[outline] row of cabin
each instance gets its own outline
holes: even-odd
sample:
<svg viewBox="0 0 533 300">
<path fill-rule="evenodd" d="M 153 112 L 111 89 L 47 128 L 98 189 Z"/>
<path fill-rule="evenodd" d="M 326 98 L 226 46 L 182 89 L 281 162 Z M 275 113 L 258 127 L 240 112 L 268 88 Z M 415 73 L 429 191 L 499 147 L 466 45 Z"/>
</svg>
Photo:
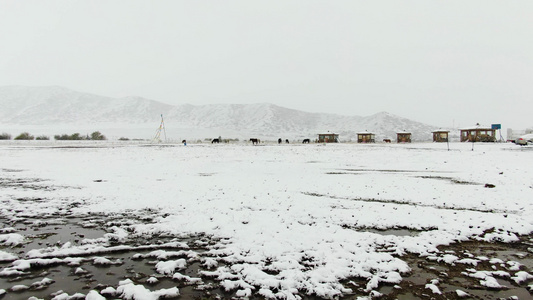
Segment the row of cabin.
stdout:
<svg viewBox="0 0 533 300">
<path fill-rule="evenodd" d="M 496 129 L 483 127 L 478 124 L 473 127 L 460 129 L 460 142 L 496 142 Z M 375 134 L 366 131 L 364 132 L 357 133 L 357 143 L 375 143 Z M 318 143 L 335 143 L 339 141 L 339 134 L 328 133 L 326 134 L 319 134 Z M 448 142 L 449 136 L 449 131 L 439 130 L 432 132 L 433 136 L 433 142 Z M 398 132 L 396 142 L 399 143 L 411 143 L 411 133 L 407 132 Z M 384 142 L 392 142 L 385 138 Z"/>
<path fill-rule="evenodd" d="M 460 129 L 460 142 L 494 142 L 497 140 L 496 135 L 496 129 L 492 127 L 485 127 L 478 124 L 472 127 L 464 128 Z M 449 131 L 433 131 L 433 142 L 448 142 Z"/>
<path fill-rule="evenodd" d="M 328 133 L 326 134 L 318 134 L 318 143 L 335 143 L 339 142 L 339 134 Z M 357 133 L 357 143 L 375 143 L 375 134 L 366 131 L 364 132 Z M 411 133 L 405 132 L 397 133 L 397 143 L 411 143 Z M 386 139 L 384 140 L 390 142 L 390 140 Z"/>
</svg>

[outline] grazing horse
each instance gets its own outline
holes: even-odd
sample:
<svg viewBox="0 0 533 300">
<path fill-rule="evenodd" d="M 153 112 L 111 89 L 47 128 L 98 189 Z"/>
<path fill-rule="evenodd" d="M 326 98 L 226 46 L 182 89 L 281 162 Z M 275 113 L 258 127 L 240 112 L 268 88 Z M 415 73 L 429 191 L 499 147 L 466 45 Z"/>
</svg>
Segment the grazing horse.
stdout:
<svg viewBox="0 0 533 300">
<path fill-rule="evenodd" d="M 284 141 L 288 144 L 289 144 L 289 140 L 287 139 Z"/>
<path fill-rule="evenodd" d="M 259 139 L 255 138 L 251 138 L 250 141 L 253 142 L 251 143 L 255 145 L 259 143 L 261 141 Z"/>
<path fill-rule="evenodd" d="M 391 140 L 389 139 L 384 139 L 382 140 L 386 143 L 391 143 Z"/>
<path fill-rule="evenodd" d="M 310 139 L 304 139 L 303 141 L 304 145 L 306 143 L 310 143 Z"/>
<path fill-rule="evenodd" d="M 214 143 L 218 143 L 216 144 L 220 143 L 220 139 L 216 138 L 217 139 L 213 139 L 211 143 L 213 144 Z"/>
</svg>

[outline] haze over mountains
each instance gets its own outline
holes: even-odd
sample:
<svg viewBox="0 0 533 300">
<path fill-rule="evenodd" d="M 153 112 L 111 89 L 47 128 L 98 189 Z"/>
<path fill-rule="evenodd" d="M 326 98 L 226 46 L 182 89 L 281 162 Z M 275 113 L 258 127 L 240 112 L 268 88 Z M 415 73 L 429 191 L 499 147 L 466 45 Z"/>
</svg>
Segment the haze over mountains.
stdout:
<svg viewBox="0 0 533 300">
<path fill-rule="evenodd" d="M 424 124 L 384 112 L 364 117 L 329 114 L 311 113 L 282 107 L 267 103 L 253 104 L 171 105 L 139 97 L 114 98 L 79 92 L 56 86 L 46 87 L 6 86 L 0 88 L 0 131 L 28 128 L 46 134 L 72 133 L 77 130 L 100 131 L 105 134 L 107 130 L 111 130 L 113 135 L 122 136 L 129 135 L 134 138 L 149 138 L 158 127 L 163 113 L 167 135 L 175 139 L 216 137 L 220 135 L 229 138 L 246 138 L 251 136 L 263 138 L 315 138 L 318 133 L 334 132 L 340 134 L 340 140 L 356 139 L 356 133 L 367 130 L 376 134 L 377 139 L 394 138 L 398 131 L 413 132 L 413 140 L 431 140 L 431 131 L 438 127 Z"/>
</svg>

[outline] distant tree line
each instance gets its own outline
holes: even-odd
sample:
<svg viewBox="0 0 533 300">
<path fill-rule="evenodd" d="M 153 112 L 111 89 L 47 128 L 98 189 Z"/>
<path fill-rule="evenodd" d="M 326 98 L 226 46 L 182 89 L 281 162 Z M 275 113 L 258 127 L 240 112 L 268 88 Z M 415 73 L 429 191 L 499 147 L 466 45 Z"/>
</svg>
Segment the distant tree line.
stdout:
<svg viewBox="0 0 533 300">
<path fill-rule="evenodd" d="M 35 138 L 35 137 L 27 132 L 24 132 L 18 135 L 18 136 L 13 139 L 17 140 L 34 140 Z"/>
<path fill-rule="evenodd" d="M 106 140 L 106 139 L 105 135 L 104 135 L 98 131 L 96 131 L 89 135 L 83 136 L 79 133 L 75 133 L 70 135 L 66 134 L 59 135 L 55 135 L 54 138 L 56 140 Z"/>
<path fill-rule="evenodd" d="M 55 135 L 54 138 L 56 140 L 106 140 L 106 136 L 98 131 L 96 131 L 89 135 L 83 136 L 79 133 L 75 133 L 70 135 L 66 134 L 59 135 Z M 14 140 L 49 140 L 50 138 L 44 135 L 38 136 L 36 137 L 27 132 L 23 132 L 14 138 Z M 0 136 L 0 140 L 11 140 L 12 136 L 7 133 L 2 133 Z"/>
</svg>

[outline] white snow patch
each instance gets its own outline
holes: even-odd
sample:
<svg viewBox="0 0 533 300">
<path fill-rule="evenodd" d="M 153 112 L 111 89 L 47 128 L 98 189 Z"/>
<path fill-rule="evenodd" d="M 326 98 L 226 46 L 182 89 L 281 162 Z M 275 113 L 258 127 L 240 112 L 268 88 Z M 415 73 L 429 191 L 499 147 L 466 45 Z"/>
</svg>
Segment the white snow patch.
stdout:
<svg viewBox="0 0 533 300">
<path fill-rule="evenodd" d="M 81 293 L 76 293 L 72 295 L 70 295 L 67 293 L 61 292 L 63 293 L 58 294 L 51 299 L 54 300 L 81 300 L 86 298 L 86 295 Z"/>
<path fill-rule="evenodd" d="M 506 264 L 508 265 L 508 269 L 512 271 L 519 271 L 521 266 L 523 265 L 516 261 L 507 261 Z"/>
<path fill-rule="evenodd" d="M 119 282 L 119 286 L 117 289 L 117 294 L 124 299 L 131 300 L 143 299 L 144 300 L 157 300 L 161 298 L 170 297 L 175 297 L 179 296 L 179 289 L 175 287 L 174 288 L 157 290 L 158 291 L 151 291 L 147 289 L 141 285 L 136 285 L 130 280 L 127 280 Z"/>
<path fill-rule="evenodd" d="M 105 257 L 94 257 L 93 260 L 93 264 L 98 265 L 118 265 L 123 263 L 121 259 L 117 259 L 114 261 L 111 260 Z"/>
<path fill-rule="evenodd" d="M 118 251 L 150 251 L 167 247 L 159 243 L 143 246 L 111 246 L 111 241 L 122 241 L 140 235 L 192 236 L 199 234 L 213 238 L 213 244 L 201 241 L 210 247 L 203 259 L 178 251 L 165 251 L 154 253 L 159 260 L 185 256 L 200 262 L 211 271 L 201 272 L 223 282 L 225 286 L 244 293 L 253 286 L 259 286 L 265 297 L 296 297 L 301 290 L 334 298 L 346 292 L 340 281 L 351 277 L 367 278 L 365 289 L 370 292 L 384 282 L 397 283 L 409 268 L 400 255 L 410 252 L 451 264 L 464 263 L 476 266 L 476 258 L 460 259 L 451 253 L 440 253 L 438 246 L 470 239 L 511 242 L 519 235 L 532 233 L 533 204 L 523 200 L 523 191 L 532 189 L 528 166 L 533 163 L 531 154 L 507 144 L 476 144 L 476 151 L 463 143 L 450 143 L 451 151 L 436 143 L 389 145 L 330 144 L 326 145 L 277 145 L 247 146 L 243 143 L 231 145 L 145 146 L 134 145 L 120 146 L 105 143 L 97 148 L 63 148 L 41 147 L 38 156 L 32 148 L 16 144 L 23 152 L 0 146 L 0 158 L 3 168 L 26 170 L 12 175 L 14 179 L 43 178 L 57 186 L 80 187 L 74 189 L 38 190 L 9 188 L 9 197 L 2 195 L 3 211 L 12 220 L 17 219 L 16 210 L 37 216 L 64 208 L 64 199 L 84 199 L 71 210 L 73 214 L 140 212 L 147 208 L 159 208 L 165 215 L 143 224 L 130 223 L 116 226 L 102 239 L 95 239 L 79 246 L 67 242 L 63 246 L 30 250 L 25 258 L 0 271 L 0 275 L 16 275 L 30 270 L 29 259 L 57 259 L 75 256 L 99 256 Z M 45 194 L 49 201 L 28 205 L 13 199 Z M 158 272 L 170 276 L 179 267 L 159 262 Z M 388 234 L 387 229 L 405 228 L 418 231 L 408 236 Z M 490 286 L 497 273 L 481 273 L 480 279 Z M 506 262 L 507 270 L 519 272 L 521 265 L 515 262 Z M 94 184 L 94 178 L 114 178 L 104 184 Z M 3 242 L 12 241 L 11 232 L 3 231 Z M 361 228 L 382 229 L 384 233 L 364 232 Z M 482 188 L 484 182 L 494 183 L 498 189 Z M 188 249 L 175 242 L 175 249 Z M 66 259 L 54 263 L 67 264 Z M 486 164 L 497 160 L 499 164 Z"/>
<path fill-rule="evenodd" d="M 183 280 L 190 284 L 200 284 L 203 282 L 201 278 L 195 278 L 188 276 L 182 274 L 178 272 L 177 272 L 173 274 L 173 279 L 179 280 Z"/>
<path fill-rule="evenodd" d="M 442 293 L 438 287 L 437 285 L 433 284 L 426 284 L 425 287 L 426 289 L 430 289 L 434 294 L 440 294 L 438 295 L 442 294 Z"/>
<path fill-rule="evenodd" d="M 160 280 L 155 277 L 150 277 L 145 281 L 150 284 L 155 284 L 159 282 L 159 281 Z"/>
<path fill-rule="evenodd" d="M 41 289 L 45 288 L 50 285 L 54 283 L 55 281 L 49 278 L 44 278 L 40 281 L 32 283 L 30 287 L 33 289 Z"/>
<path fill-rule="evenodd" d="M 105 300 L 106 298 L 98 293 L 97 291 L 93 290 L 91 290 L 87 295 L 85 299 L 86 300 Z"/>
<path fill-rule="evenodd" d="M 74 274 L 80 275 L 81 274 L 87 274 L 88 272 L 88 271 L 80 267 L 78 267 L 74 272 Z"/>
<path fill-rule="evenodd" d="M 3 246 L 17 246 L 23 243 L 25 237 L 17 233 L 9 233 L 7 234 L 0 234 L 0 245 Z"/>
<path fill-rule="evenodd" d="M 173 274 L 176 269 L 177 269 L 181 270 L 186 268 L 187 263 L 185 259 L 177 259 L 179 260 L 167 261 L 162 261 L 157 263 L 156 266 L 157 273 L 169 275 Z"/>
<path fill-rule="evenodd" d="M 110 297 L 115 296 L 117 291 L 116 290 L 116 289 L 112 287 L 108 287 L 104 289 L 99 293 L 102 295 Z"/>
<path fill-rule="evenodd" d="M 114 242 L 124 242 L 126 238 L 127 238 L 129 234 L 128 233 L 125 229 L 115 226 L 114 226 L 109 229 L 113 232 L 111 233 L 107 233 L 103 236 L 108 240 Z"/>
<path fill-rule="evenodd" d="M 27 290 L 30 288 L 26 285 L 16 285 L 11 287 L 10 291 L 14 292 L 18 292 L 26 290 Z"/>
<path fill-rule="evenodd" d="M 216 259 L 210 258 L 204 258 L 202 261 L 202 265 L 207 268 L 210 269 L 210 268 L 214 268 L 218 266 L 218 263 Z"/>
<path fill-rule="evenodd" d="M 520 272 L 515 273 L 515 276 L 511 277 L 517 284 L 520 284 L 531 279 L 533 279 L 533 275 L 532 275 L 527 272 L 523 271 L 518 271 Z"/>
<path fill-rule="evenodd" d="M 6 262 L 16 260 L 18 257 L 13 254 L 0 250 L 0 262 Z"/>
<path fill-rule="evenodd" d="M 7 227 L 3 228 L 0 228 L 0 232 L 1 234 L 12 233 L 16 232 L 15 228 L 11 227 Z"/>
</svg>

